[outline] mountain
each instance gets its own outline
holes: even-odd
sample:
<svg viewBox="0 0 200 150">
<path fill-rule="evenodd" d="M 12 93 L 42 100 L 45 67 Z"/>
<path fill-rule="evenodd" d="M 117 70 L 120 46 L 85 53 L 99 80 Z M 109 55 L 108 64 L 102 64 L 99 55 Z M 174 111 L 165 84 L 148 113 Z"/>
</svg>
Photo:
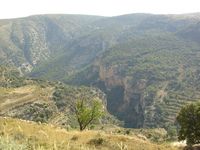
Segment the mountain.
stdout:
<svg viewBox="0 0 200 150">
<path fill-rule="evenodd" d="M 40 63 L 45 62 L 45 60 L 53 59 L 54 55 L 59 55 L 64 51 L 66 47 L 70 46 L 72 40 L 79 36 L 82 26 L 87 26 L 87 24 L 102 17 L 86 16 L 82 16 L 60 15 L 46 15 L 42 16 L 33 16 L 26 18 L 15 19 L 9 20 L 0 20 L 0 32 L 1 36 L 0 43 L 1 64 L 11 64 L 19 68 L 22 72 L 22 73 L 31 71 L 33 67 Z"/>
<path fill-rule="evenodd" d="M 198 101 L 200 97 L 199 88 L 199 68 L 200 46 L 199 42 L 200 28 L 200 13 L 193 14 L 171 15 L 135 14 L 131 14 L 113 17 L 86 16 L 80 15 L 41 15 L 24 18 L 0 21 L 0 61 L 2 65 L 10 65 L 19 69 L 21 76 L 28 76 L 34 78 L 48 79 L 54 81 L 61 81 L 76 86 L 83 85 L 98 88 L 106 94 L 108 111 L 122 121 L 126 127 L 163 127 L 167 129 L 175 125 L 175 117 L 181 106 L 189 102 Z"/>
</svg>

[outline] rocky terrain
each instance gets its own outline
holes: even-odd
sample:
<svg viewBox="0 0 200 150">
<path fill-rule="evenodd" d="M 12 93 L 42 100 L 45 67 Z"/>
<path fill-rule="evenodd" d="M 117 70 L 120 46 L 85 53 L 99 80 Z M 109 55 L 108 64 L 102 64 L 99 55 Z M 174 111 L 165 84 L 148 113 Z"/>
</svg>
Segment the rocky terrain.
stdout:
<svg viewBox="0 0 200 150">
<path fill-rule="evenodd" d="M 105 112 L 104 118 L 102 119 L 100 124 L 118 124 L 119 121 L 109 114 L 106 108 L 107 102 L 105 96 L 103 92 L 96 88 L 84 87 L 77 87 L 61 84 L 63 83 L 45 81 L 43 80 L 26 78 L 18 76 L 20 73 L 16 69 L 7 67 L 0 67 L 2 74 L 0 78 L 0 116 L 17 118 L 27 120 L 43 123 L 48 123 L 67 128 L 74 128 L 78 127 L 77 120 L 73 111 L 72 106 L 75 105 L 76 101 L 82 98 L 89 102 L 94 99 L 98 99 L 102 104 L 104 106 Z"/>
<path fill-rule="evenodd" d="M 98 90 L 100 89 L 105 95 L 108 111 L 119 119 L 124 122 L 125 127 L 163 127 L 167 129 L 176 125 L 175 122 L 175 117 L 181 106 L 189 102 L 198 101 L 200 96 L 199 89 L 199 65 L 200 49 L 199 40 L 200 16 L 197 12 L 196 14 L 171 15 L 132 14 L 114 17 L 84 16 L 82 15 L 41 15 L 9 20 L 0 20 L 0 62 L 2 66 L 8 65 L 19 70 L 20 79 L 24 77 L 38 78 L 53 81 L 59 81 L 76 86 L 91 86 Z M 10 94 L 17 95 L 22 95 L 22 99 L 31 101 L 31 96 L 30 91 L 40 91 L 41 95 L 45 95 L 45 91 L 52 92 L 51 86 L 40 89 L 34 85 L 24 87 L 25 93 L 16 93 L 22 89 L 14 89 L 6 93 L 5 99 L 11 99 Z M 37 110 L 41 108 L 40 104 L 29 104 Z M 9 102 L 0 107 L 9 107 Z M 12 104 L 18 103 L 18 99 L 14 99 Z M 5 73 L 2 71 L 2 80 L 4 80 Z M 6 114 L 16 114 L 15 111 Z M 27 115 L 25 119 L 31 117 Z M 57 110 L 52 107 L 49 109 Z"/>
</svg>

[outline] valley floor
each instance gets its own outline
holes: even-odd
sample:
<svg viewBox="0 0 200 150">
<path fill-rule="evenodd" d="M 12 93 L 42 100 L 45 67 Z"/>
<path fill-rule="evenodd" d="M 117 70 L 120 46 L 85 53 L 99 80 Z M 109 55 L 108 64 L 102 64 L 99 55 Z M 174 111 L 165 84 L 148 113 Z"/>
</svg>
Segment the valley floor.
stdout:
<svg viewBox="0 0 200 150">
<path fill-rule="evenodd" d="M 33 122 L 16 119 L 8 118 L 4 118 L 0 117 L 0 149 L 5 150 L 23 150 L 27 149 L 34 150 L 46 150 L 44 149 L 53 150 L 93 150 L 97 149 L 104 150 L 113 150 L 111 149 L 118 150 L 175 150 L 179 149 L 170 145 L 172 144 L 159 144 L 153 143 L 146 139 L 131 135 L 125 135 L 114 133 L 110 133 L 100 130 L 96 131 L 90 130 L 81 132 L 73 130 L 69 131 L 49 124 L 41 124 Z"/>
</svg>

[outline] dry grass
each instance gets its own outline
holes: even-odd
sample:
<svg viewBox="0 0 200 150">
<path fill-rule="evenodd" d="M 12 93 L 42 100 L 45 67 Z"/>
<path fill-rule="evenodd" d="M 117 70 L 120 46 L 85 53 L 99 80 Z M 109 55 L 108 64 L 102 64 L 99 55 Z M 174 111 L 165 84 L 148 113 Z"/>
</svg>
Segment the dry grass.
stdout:
<svg viewBox="0 0 200 150">
<path fill-rule="evenodd" d="M 113 149 L 118 150 L 170 150 L 176 150 L 176 148 L 168 145 L 158 145 L 154 143 L 149 142 L 148 140 L 144 140 L 132 135 L 132 136 L 113 134 L 109 134 L 102 131 L 85 131 L 81 132 L 77 131 L 67 131 L 64 129 L 59 128 L 55 126 L 46 124 L 40 124 L 32 122 L 29 122 L 21 120 L 8 118 L 0 118 L 0 135 L 3 137 L 8 137 L 12 139 L 19 144 L 27 145 L 26 149 L 27 148 L 38 150 L 42 149 L 55 150 L 69 150 L 67 149 L 74 150 L 93 150 L 97 149 L 104 150 L 109 150 Z"/>
<path fill-rule="evenodd" d="M 42 88 L 36 85 L 27 85 L 29 86 L 25 86 L 17 88 L 0 88 L 0 113 L 3 113 L 4 111 L 8 111 L 8 110 L 13 108 L 24 104 L 29 102 L 33 102 L 38 100 L 40 99 L 44 100 L 48 100 L 52 93 L 53 89 L 49 87 L 45 88 Z"/>
</svg>

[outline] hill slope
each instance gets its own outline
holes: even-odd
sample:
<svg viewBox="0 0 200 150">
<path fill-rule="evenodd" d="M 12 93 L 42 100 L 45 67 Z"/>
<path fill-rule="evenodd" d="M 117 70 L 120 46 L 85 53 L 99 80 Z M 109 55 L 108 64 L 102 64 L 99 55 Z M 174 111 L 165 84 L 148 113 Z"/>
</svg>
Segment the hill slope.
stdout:
<svg viewBox="0 0 200 150">
<path fill-rule="evenodd" d="M 200 16 L 198 12 L 197 14 L 169 15 L 134 14 L 112 17 L 82 16 L 80 15 L 46 15 L 10 20 L 0 20 L 0 63 L 13 65 L 21 71 L 21 75 L 25 74 L 35 78 L 43 78 L 51 80 L 58 80 L 75 85 L 84 85 L 98 87 L 106 94 L 108 111 L 124 122 L 126 127 L 163 127 L 167 128 L 174 124 L 176 115 L 182 105 L 189 102 L 198 101 L 200 97 L 199 88 L 199 65 L 200 49 L 199 40 Z"/>
<path fill-rule="evenodd" d="M 177 149 L 168 145 L 159 145 L 155 143 L 152 143 L 146 139 L 145 140 L 136 136 L 109 134 L 102 131 L 85 131 L 81 132 L 75 131 L 66 131 L 65 129 L 59 128 L 55 126 L 44 124 L 38 124 L 33 122 L 29 122 L 21 120 L 6 118 L 0 118 L 0 134 L 1 132 L 0 140 L 1 138 L 0 145 L 0 149 L 9 149 L 13 147 L 16 149 L 24 150 L 27 149 L 46 149 L 50 150 L 57 149 L 62 150 L 71 149 L 75 150 L 78 149 L 101 149 L 108 150 L 113 149 L 120 150 L 122 149 L 139 150 L 143 149 L 148 150 L 162 149 L 163 150 L 175 150 Z"/>
<path fill-rule="evenodd" d="M 92 22 L 102 17 L 90 16 L 83 16 L 79 15 L 75 16 L 71 15 L 43 15 L 39 16 L 33 16 L 26 18 L 15 19 L 9 20 L 0 20 L 0 52 L 1 56 L 0 59 L 1 65 L 6 63 L 11 64 L 19 68 L 23 72 L 30 72 L 38 63 L 42 63 L 46 60 L 51 59 L 56 55 L 60 55 L 65 50 L 67 50 L 73 40 L 81 34 L 78 31 L 91 22 Z"/>
<path fill-rule="evenodd" d="M 107 103 L 105 98 L 105 94 L 97 88 L 83 87 L 77 87 L 65 85 L 61 83 L 45 81 L 44 80 L 32 79 L 21 77 L 18 76 L 19 72 L 13 68 L 5 67 L 0 67 L 1 72 L 2 70 L 2 76 L 0 76 L 0 85 L 1 83 L 0 92 L 0 116 L 6 116 L 39 122 L 45 123 L 49 123 L 65 127 L 71 127 L 75 128 L 79 126 L 78 125 L 75 115 L 71 106 L 76 104 L 74 103 L 79 99 L 83 99 L 89 103 L 91 100 L 98 99 L 105 107 L 105 117 L 100 120 L 102 124 L 112 123 L 113 120 L 117 124 L 117 120 L 115 119 L 107 112 L 106 107 Z"/>
</svg>

